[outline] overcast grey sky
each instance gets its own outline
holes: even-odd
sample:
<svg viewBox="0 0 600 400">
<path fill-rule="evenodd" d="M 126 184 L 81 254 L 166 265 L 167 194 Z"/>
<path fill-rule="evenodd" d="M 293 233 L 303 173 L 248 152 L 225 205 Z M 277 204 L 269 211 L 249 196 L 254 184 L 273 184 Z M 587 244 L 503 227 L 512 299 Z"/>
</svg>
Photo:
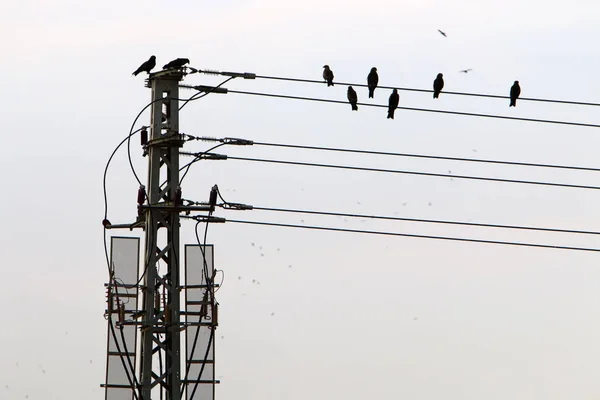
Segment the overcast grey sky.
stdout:
<svg viewBox="0 0 600 400">
<path fill-rule="evenodd" d="M 153 53 L 159 66 L 176 57 L 186 57 L 198 68 L 320 79 L 323 64 L 330 64 L 338 81 L 364 83 L 371 67 L 378 67 L 381 85 L 429 89 L 437 73 L 443 72 L 447 90 L 507 95 L 514 80 L 521 81 L 522 96 L 598 102 L 600 58 L 600 4 L 596 1 L 377 1 L 148 1 L 94 2 L 26 0 L 0 3 L 3 144 L 2 179 L 5 186 L 0 236 L 3 255 L 0 399 L 103 399 L 106 335 L 104 287 L 107 277 L 102 244 L 102 172 L 111 151 L 127 134 L 135 116 L 151 99 L 142 77 L 130 74 Z M 410 399 L 414 400 L 595 399 L 600 393 L 599 254 L 227 224 L 209 226 L 208 242 L 214 244 L 216 268 L 225 270 L 225 283 L 219 292 L 220 314 L 217 349 L 218 399 Z M 258 141 L 599 167 L 600 130 L 397 110 L 395 121 L 385 119 L 386 109 L 306 102 L 229 94 L 212 95 L 188 105 L 180 114 L 181 131 L 195 135 L 242 137 Z M 437 219 L 598 230 L 598 194 L 593 191 L 402 175 L 278 166 L 229 160 L 197 163 L 183 183 L 183 197 L 203 201 L 215 183 L 228 201 L 257 205 Z M 276 158 L 386 168 L 599 185 L 596 174 L 266 148 L 220 148 L 222 153 L 247 157 Z M 217 211 L 219 217 L 502 240 L 511 240 L 600 248 L 597 237 L 557 235 L 293 215 L 248 211 L 240 213 Z M 597 108 L 520 101 L 509 110 L 508 101 L 444 95 L 434 101 L 429 93 L 400 92 L 400 106 L 599 123 Z M 109 218 L 114 224 L 134 219 L 137 186 L 122 150 L 108 172 Z M 227 88 L 346 100 L 346 87 L 235 79 Z M 145 165 L 136 138 L 132 143 L 134 164 L 145 181 Z M 216 76 L 191 75 L 185 84 L 217 84 Z M 194 244 L 193 224 L 182 226 L 182 241 Z M 390 91 L 376 90 L 374 103 L 386 104 Z M 205 150 L 204 143 L 189 143 L 187 151 Z M 359 102 L 367 102 L 366 89 L 358 88 Z M 146 112 L 137 125 L 150 123 Z"/>
</svg>

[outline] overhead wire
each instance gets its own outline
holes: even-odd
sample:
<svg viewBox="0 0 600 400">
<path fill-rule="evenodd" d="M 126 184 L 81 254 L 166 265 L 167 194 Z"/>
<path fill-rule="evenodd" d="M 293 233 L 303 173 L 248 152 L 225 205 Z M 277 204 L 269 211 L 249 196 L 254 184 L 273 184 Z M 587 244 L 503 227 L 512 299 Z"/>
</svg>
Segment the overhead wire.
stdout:
<svg viewBox="0 0 600 400">
<path fill-rule="evenodd" d="M 227 159 L 234 160 L 258 162 L 315 167 L 352 170 L 360 171 L 373 172 L 404 174 L 437 177 L 463 179 L 509 183 L 549 186 L 582 189 L 590 189 L 599 190 L 600 186 L 582 185 L 536 181 L 532 181 L 513 179 L 496 178 L 475 176 L 434 173 L 414 171 L 361 167 L 353 166 L 303 162 L 268 159 L 228 156 Z"/>
<path fill-rule="evenodd" d="M 512 229 L 559 233 L 577 234 L 596 235 L 600 235 L 600 231 L 593 231 L 538 227 L 513 225 L 479 223 L 443 220 L 425 219 L 374 215 L 350 213 L 332 212 L 325 211 L 307 210 L 267 207 L 256 206 L 252 205 L 252 210 L 288 213 L 331 216 L 368 219 L 413 222 L 422 223 L 441 224 L 493 228 Z"/>
<path fill-rule="evenodd" d="M 182 184 L 183 180 L 189 171 L 192 164 L 202 159 L 201 157 L 206 154 L 218 148 L 227 144 L 228 143 L 220 143 L 203 152 L 197 153 L 192 161 L 189 162 L 179 169 L 180 172 L 185 169 L 186 169 L 180 179 L 179 184 L 180 185 Z M 163 184 L 165 183 L 164 181 Z"/>
<path fill-rule="evenodd" d="M 489 244 L 517 246 L 551 249 L 576 251 L 595 252 L 600 252 L 600 248 L 575 247 L 521 242 L 499 241 L 468 238 L 430 235 L 411 234 L 395 232 L 362 230 L 319 226 L 288 224 L 269 222 L 227 219 L 226 222 L 245 224 L 280 227 L 294 228 L 312 230 L 354 233 L 377 235 L 416 238 L 430 239 L 454 241 Z"/>
<path fill-rule="evenodd" d="M 447 114 L 465 116 L 521 121 L 552 124 L 597 128 L 600 128 L 600 125 L 596 124 L 574 122 L 566 121 L 515 117 L 491 114 L 473 113 L 454 111 L 399 106 L 395 109 L 403 110 Z M 267 93 L 244 91 L 228 89 L 228 93 L 251 95 L 276 98 L 282 98 L 300 100 L 348 105 L 348 101 L 325 99 L 321 98 L 297 96 Z M 384 108 L 388 109 L 388 105 L 365 103 L 357 103 L 357 105 L 371 107 Z"/>
<path fill-rule="evenodd" d="M 584 106 L 592 106 L 596 107 L 600 106 L 600 103 L 547 99 L 537 98 L 519 97 L 519 101 L 543 102 L 564 104 Z M 321 84 L 322 85 L 327 82 L 323 80 L 316 80 L 296 78 L 262 75 L 256 75 L 255 78 L 260 79 L 274 80 L 295 82 Z M 488 98 L 505 99 L 510 99 L 510 96 L 464 92 L 443 91 L 443 95 L 448 95 L 467 96 Z M 431 93 L 434 90 L 403 87 L 397 86 L 382 86 L 378 85 L 377 89 L 396 89 L 400 91 Z M 332 83 L 343 86 L 368 87 L 368 84 L 351 83 L 339 82 L 335 81 Z"/>
<path fill-rule="evenodd" d="M 273 147 L 313 150 L 352 153 L 373 155 L 394 156 L 398 157 L 417 158 L 443 160 L 451 161 L 470 162 L 496 164 L 518 166 L 548 168 L 576 170 L 595 172 L 600 172 L 600 168 L 596 168 L 579 166 L 557 165 L 551 164 L 508 161 L 455 157 L 432 155 L 378 151 L 368 150 L 352 149 L 292 144 L 280 143 L 262 142 L 252 141 L 253 145 Z M 207 138 L 202 140 L 211 140 Z"/>
<path fill-rule="evenodd" d="M 231 77 L 223 81 L 215 87 L 205 92 L 203 91 L 199 91 L 183 102 L 185 103 L 179 107 L 179 111 L 183 110 L 182 109 L 188 102 L 200 99 L 211 93 L 215 91 L 223 85 L 228 82 L 235 78 L 236 77 Z M 202 93 L 204 93 L 202 96 L 196 97 L 197 96 Z"/>
</svg>

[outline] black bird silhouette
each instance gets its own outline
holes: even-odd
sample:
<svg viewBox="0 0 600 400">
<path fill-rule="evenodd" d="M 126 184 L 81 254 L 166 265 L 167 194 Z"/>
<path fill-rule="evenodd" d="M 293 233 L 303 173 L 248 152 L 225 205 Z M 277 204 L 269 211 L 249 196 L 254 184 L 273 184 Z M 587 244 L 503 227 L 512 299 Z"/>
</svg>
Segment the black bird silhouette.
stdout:
<svg viewBox="0 0 600 400">
<path fill-rule="evenodd" d="M 458 72 L 465 73 L 465 74 L 471 71 L 472 69 L 470 68 L 468 69 L 461 70 Z"/>
<path fill-rule="evenodd" d="M 434 91 L 433 96 L 434 99 L 439 97 L 439 95 L 442 90 L 444 86 L 443 73 L 439 73 L 434 81 L 433 86 Z"/>
<path fill-rule="evenodd" d="M 156 66 L 156 58 L 153 54 L 146 62 L 142 63 L 139 67 L 133 74 L 135 76 L 142 72 L 146 72 L 149 74 L 152 69 Z"/>
<path fill-rule="evenodd" d="M 185 58 L 178 58 L 176 59 L 171 61 L 165 65 L 164 64 L 163 69 L 177 69 L 181 68 L 186 64 L 190 62 L 189 59 Z"/>
<path fill-rule="evenodd" d="M 447 37 L 446 33 L 438 29 L 438 32 L 445 37 Z"/>
<path fill-rule="evenodd" d="M 328 65 L 324 65 L 323 68 L 324 68 L 323 75 L 324 80 L 327 82 L 327 86 L 334 86 L 333 79 L 334 79 L 334 75 L 332 71 Z"/>
<path fill-rule="evenodd" d="M 510 103 L 509 107 L 516 107 L 516 101 L 519 96 L 520 96 L 521 90 L 519 83 L 519 81 L 515 81 L 513 85 L 510 90 Z"/>
<path fill-rule="evenodd" d="M 350 103 L 352 107 L 353 112 L 354 111 L 358 110 L 358 108 L 357 103 L 358 99 L 356 91 L 351 86 L 348 87 L 347 96 L 348 100 Z"/>
<path fill-rule="evenodd" d="M 393 91 L 389 98 L 388 114 L 387 117 L 389 119 L 394 119 L 394 113 L 399 104 L 399 95 L 397 89 L 393 89 Z"/>
<path fill-rule="evenodd" d="M 367 80 L 368 87 L 369 93 L 368 97 L 373 99 L 374 95 L 374 92 L 378 84 L 379 79 L 376 67 L 373 67 L 368 75 Z"/>
</svg>

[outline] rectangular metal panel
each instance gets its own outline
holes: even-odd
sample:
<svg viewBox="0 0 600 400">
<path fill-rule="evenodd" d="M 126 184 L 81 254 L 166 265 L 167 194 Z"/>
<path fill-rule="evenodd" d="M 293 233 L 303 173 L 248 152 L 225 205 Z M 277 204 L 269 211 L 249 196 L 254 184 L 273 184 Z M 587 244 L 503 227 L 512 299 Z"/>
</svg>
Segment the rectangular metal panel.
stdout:
<svg viewBox="0 0 600 400">
<path fill-rule="evenodd" d="M 198 383 L 194 394 L 193 399 L 209 400 L 214 399 L 215 394 L 214 385 L 214 360 L 215 344 L 214 329 L 209 326 L 187 326 L 186 331 L 186 371 L 188 367 L 187 380 L 192 382 L 186 384 L 186 399 L 191 400 L 195 385 L 194 381 L 206 381 L 206 383 Z M 214 276 L 214 254 L 212 245 L 201 246 L 197 245 L 185 245 L 185 312 L 200 313 L 202 304 L 190 304 L 190 302 L 200 302 L 206 299 L 210 300 L 210 296 L 205 298 L 207 287 L 192 288 L 188 286 L 207 285 L 206 272 L 210 278 Z M 200 315 L 188 315 L 186 317 L 186 323 L 200 323 Z M 207 305 L 207 314 L 209 318 L 213 315 L 211 307 Z M 202 322 L 211 322 L 211 320 L 202 318 Z"/>
<path fill-rule="evenodd" d="M 137 310 L 138 290 L 132 287 L 137 283 L 139 272 L 139 259 L 140 239 L 128 237 L 111 237 L 111 252 L 110 256 L 111 266 L 114 272 L 114 281 L 110 282 L 112 286 L 112 307 L 111 318 L 108 324 L 106 384 L 105 393 L 105 400 L 130 400 L 134 397 L 130 380 L 135 380 L 135 374 L 137 329 L 134 325 L 116 326 L 119 320 L 118 307 L 119 302 L 125 304 L 125 320 L 131 320 L 131 314 Z"/>
</svg>

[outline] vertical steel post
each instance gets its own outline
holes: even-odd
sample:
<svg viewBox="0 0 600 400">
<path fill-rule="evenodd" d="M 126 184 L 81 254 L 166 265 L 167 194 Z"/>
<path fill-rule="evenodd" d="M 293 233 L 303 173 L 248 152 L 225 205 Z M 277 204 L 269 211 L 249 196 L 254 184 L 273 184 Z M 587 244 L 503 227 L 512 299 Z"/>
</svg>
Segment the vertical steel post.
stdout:
<svg viewBox="0 0 600 400">
<path fill-rule="evenodd" d="M 179 106 L 179 84 L 184 74 L 176 69 L 152 74 L 149 79 L 152 90 L 152 103 L 150 139 L 147 146 L 147 153 L 149 166 L 146 198 L 140 218 L 145 218 L 145 248 L 143 313 L 140 366 L 140 386 L 141 400 L 151 400 L 152 389 L 157 385 L 167 393 L 167 400 L 181 400 L 180 351 L 180 286 L 179 282 L 180 244 L 179 204 L 175 204 L 179 183 L 179 150 L 185 142 L 179 132 L 178 110 Z M 153 362 L 155 354 L 160 351 L 165 355 L 162 371 Z M 160 292 L 164 292 L 164 298 L 160 298 Z"/>
</svg>

